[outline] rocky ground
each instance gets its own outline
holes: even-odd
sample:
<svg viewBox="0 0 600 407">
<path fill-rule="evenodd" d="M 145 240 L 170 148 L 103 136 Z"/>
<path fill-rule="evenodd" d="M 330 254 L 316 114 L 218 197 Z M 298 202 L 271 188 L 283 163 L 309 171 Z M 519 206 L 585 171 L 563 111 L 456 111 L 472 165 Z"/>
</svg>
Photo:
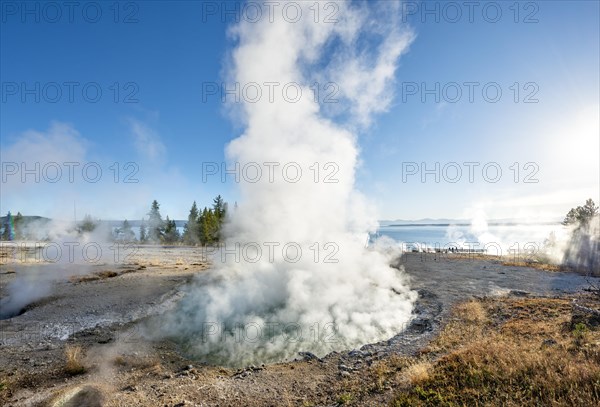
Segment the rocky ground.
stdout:
<svg viewBox="0 0 600 407">
<path fill-rule="evenodd" d="M 504 266 L 499 259 L 474 257 L 468 255 L 411 253 L 405 254 L 395 266 L 404 268 L 411 277 L 411 286 L 419 292 L 413 323 L 404 331 L 386 341 L 318 358 L 310 354 L 298 355 L 297 361 L 236 369 L 205 365 L 182 356 L 173 343 L 148 341 L 141 334 L 139 321 L 162 312 L 177 302 L 182 285 L 209 267 L 206 256 L 191 248 L 154 248 L 141 249 L 124 264 L 97 264 L 84 273 L 72 270 L 52 279 L 52 288 L 48 295 L 25 307 L 20 315 L 0 321 L 0 403 L 9 406 L 178 406 L 191 405 L 206 406 L 333 405 L 358 403 L 347 391 L 348 382 L 358 381 L 364 387 L 377 380 L 374 369 L 382 361 L 418 354 L 444 327 L 453 305 L 466 299 L 503 296 L 520 297 L 569 297 L 589 286 L 588 278 L 573 273 L 549 272 L 532 268 Z M 5 262 L 0 269 L 0 297 L 7 298 L 9 284 L 23 274 L 47 265 Z M 383 384 L 359 400 L 361 405 L 380 405 L 389 402 L 397 389 Z"/>
</svg>

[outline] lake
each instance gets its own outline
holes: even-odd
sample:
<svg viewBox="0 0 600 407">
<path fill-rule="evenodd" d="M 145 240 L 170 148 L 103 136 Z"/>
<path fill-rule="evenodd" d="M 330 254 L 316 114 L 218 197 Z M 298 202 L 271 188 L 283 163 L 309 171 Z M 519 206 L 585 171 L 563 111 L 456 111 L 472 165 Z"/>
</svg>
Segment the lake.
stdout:
<svg viewBox="0 0 600 407">
<path fill-rule="evenodd" d="M 568 236 L 568 231 L 562 224 L 533 224 L 473 225 L 397 225 L 383 226 L 378 229 L 377 234 L 371 236 L 371 241 L 383 236 L 390 238 L 397 242 L 405 244 L 409 247 L 447 248 L 452 246 L 457 247 L 481 249 L 496 246 L 506 250 L 522 250 L 531 247 L 540 249 L 553 232 L 557 240 L 562 240 Z"/>
</svg>

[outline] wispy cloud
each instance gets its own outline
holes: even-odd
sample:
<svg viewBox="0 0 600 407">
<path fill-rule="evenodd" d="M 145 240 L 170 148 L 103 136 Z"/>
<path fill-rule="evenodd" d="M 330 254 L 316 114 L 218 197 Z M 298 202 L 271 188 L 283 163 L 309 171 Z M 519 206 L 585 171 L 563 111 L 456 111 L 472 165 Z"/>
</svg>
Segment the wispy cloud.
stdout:
<svg viewBox="0 0 600 407">
<path fill-rule="evenodd" d="M 155 131 L 137 119 L 129 119 L 130 130 L 136 151 L 144 158 L 153 161 L 163 161 L 166 157 L 166 148 L 159 136 Z"/>
</svg>

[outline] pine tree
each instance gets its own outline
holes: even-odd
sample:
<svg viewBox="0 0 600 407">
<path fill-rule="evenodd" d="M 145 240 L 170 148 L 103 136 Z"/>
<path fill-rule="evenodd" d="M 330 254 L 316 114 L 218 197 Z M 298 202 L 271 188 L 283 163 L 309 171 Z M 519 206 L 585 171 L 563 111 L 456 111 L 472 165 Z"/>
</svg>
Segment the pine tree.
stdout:
<svg viewBox="0 0 600 407">
<path fill-rule="evenodd" d="M 145 243 L 147 240 L 147 231 L 144 219 L 142 218 L 140 226 L 140 241 L 141 243 Z"/>
<path fill-rule="evenodd" d="M 97 225 L 96 224 L 91 216 L 92 215 L 86 214 L 84 217 L 83 221 L 78 225 L 78 232 L 81 234 L 86 232 L 90 232 L 94 231 Z"/>
<path fill-rule="evenodd" d="M 213 210 L 216 217 L 216 218 L 220 220 L 224 216 L 225 212 L 224 203 L 222 198 L 219 194 L 213 201 Z"/>
<path fill-rule="evenodd" d="M 181 239 L 181 235 L 177 227 L 176 222 L 175 220 L 171 220 L 171 226 L 173 238 L 174 243 L 175 242 L 179 242 Z"/>
<path fill-rule="evenodd" d="M 132 229 L 131 228 L 130 224 L 127 219 L 125 219 L 120 230 L 122 237 L 125 241 L 134 241 L 135 239 L 135 235 Z"/>
<path fill-rule="evenodd" d="M 208 228 L 209 232 L 208 233 L 208 237 L 209 243 L 214 244 L 218 242 L 219 240 L 220 226 L 220 222 L 219 215 L 213 211 L 209 209 L 208 214 Z"/>
<path fill-rule="evenodd" d="M 197 224 L 198 226 L 198 234 L 199 240 L 202 245 L 206 245 L 207 243 L 206 232 L 206 226 L 207 208 L 205 207 L 200 214 L 198 218 Z"/>
<path fill-rule="evenodd" d="M 24 222 L 23 215 L 19 212 L 18 211 L 17 214 L 13 219 L 14 230 L 13 231 L 15 240 L 20 240 L 24 238 Z"/>
<path fill-rule="evenodd" d="M 165 242 L 172 243 L 179 241 L 180 236 L 178 231 L 177 228 L 175 220 L 170 220 L 168 216 L 166 218 L 166 225 L 164 234 L 164 238 Z"/>
<path fill-rule="evenodd" d="M 214 243 L 216 240 L 216 236 L 218 232 L 218 222 L 216 216 L 212 210 L 205 207 L 200 215 L 198 224 L 200 229 L 200 240 L 201 244 L 205 245 Z"/>
<path fill-rule="evenodd" d="M 592 199 L 588 199 L 583 206 L 579 206 L 570 210 L 567 214 L 563 222 L 564 225 L 571 225 L 575 228 L 573 228 L 569 243 L 564 253 L 563 262 L 564 264 L 577 270 L 597 275 L 600 269 L 600 245 L 595 237 L 598 233 L 600 226 L 600 217 L 599 208 Z"/>
<path fill-rule="evenodd" d="M 599 212 L 599 208 L 594 202 L 591 198 L 586 200 L 585 204 L 576 208 L 572 208 L 567 214 L 563 221 L 563 225 L 568 225 L 575 224 L 579 227 L 586 227 L 590 222 Z"/>
<path fill-rule="evenodd" d="M 3 231 L 2 234 L 1 239 L 6 241 L 10 241 L 14 240 L 15 236 L 14 235 L 14 221 L 11 213 L 10 210 L 7 214 L 3 227 Z"/>
<path fill-rule="evenodd" d="M 147 237 L 151 242 L 156 243 L 162 241 L 164 237 L 165 224 L 163 220 L 159 210 L 160 206 L 155 199 L 152 203 L 150 212 L 148 214 L 149 217 L 148 222 L 148 235 Z"/>
<path fill-rule="evenodd" d="M 211 227 L 213 228 L 212 233 L 213 237 L 212 242 L 217 243 L 221 240 L 221 229 L 226 217 L 227 205 L 219 194 L 213 201 L 213 215 L 214 219 L 211 219 Z"/>
<path fill-rule="evenodd" d="M 199 214 L 197 206 L 196 201 L 194 201 L 189 213 L 188 217 L 188 221 L 184 227 L 183 240 L 185 244 L 192 245 L 196 245 L 200 240 L 198 221 Z"/>
</svg>

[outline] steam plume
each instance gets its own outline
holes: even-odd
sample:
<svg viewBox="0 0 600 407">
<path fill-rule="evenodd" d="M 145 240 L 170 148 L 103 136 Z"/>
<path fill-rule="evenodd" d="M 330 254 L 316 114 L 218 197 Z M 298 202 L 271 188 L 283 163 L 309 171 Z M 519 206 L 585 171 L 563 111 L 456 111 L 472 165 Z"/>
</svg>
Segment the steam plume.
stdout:
<svg viewBox="0 0 600 407">
<path fill-rule="evenodd" d="M 229 144 L 226 151 L 231 166 L 258 163 L 264 170 L 258 182 L 241 182 L 241 202 L 226 228 L 227 237 L 223 263 L 217 264 L 213 276 L 199 278 L 190 288 L 176 311 L 161 322 L 166 332 L 181 339 L 189 353 L 209 362 L 237 365 L 283 360 L 296 356 L 298 351 L 308 351 L 321 356 L 333 350 L 349 349 L 394 336 L 409 319 L 416 294 L 409 289 L 404 274 L 388 266 L 390 259 L 380 252 L 365 249 L 365 233 L 377 227 L 370 206 L 354 188 L 355 171 L 358 161 L 357 141 L 352 129 L 369 125 L 373 113 L 385 111 L 391 99 L 391 90 L 398 58 L 407 48 L 413 36 L 400 25 L 398 2 L 338 3 L 337 23 L 313 22 L 309 3 L 300 2 L 304 18 L 293 24 L 275 12 L 273 23 L 264 18 L 257 23 L 241 22 L 230 31 L 238 43 L 231 56 L 230 80 L 241 85 L 251 83 L 279 83 L 272 101 L 264 93 L 258 102 L 242 103 L 238 113 L 245 126 L 245 132 Z M 334 82 L 339 86 L 338 104 L 327 113 L 338 116 L 336 122 L 327 117 L 310 87 L 315 81 Z M 285 101 L 280 92 L 284 84 L 299 84 L 303 96 L 296 102 Z M 303 171 L 295 183 L 285 179 L 282 172 L 287 162 Z M 271 179 L 263 163 L 278 163 Z M 294 249 L 283 250 L 287 242 L 302 249 L 300 257 Z M 334 173 L 329 182 L 324 182 L 324 175 Z M 313 169 L 315 164 L 321 168 L 317 178 Z M 288 178 L 297 178 L 291 169 Z"/>
</svg>

